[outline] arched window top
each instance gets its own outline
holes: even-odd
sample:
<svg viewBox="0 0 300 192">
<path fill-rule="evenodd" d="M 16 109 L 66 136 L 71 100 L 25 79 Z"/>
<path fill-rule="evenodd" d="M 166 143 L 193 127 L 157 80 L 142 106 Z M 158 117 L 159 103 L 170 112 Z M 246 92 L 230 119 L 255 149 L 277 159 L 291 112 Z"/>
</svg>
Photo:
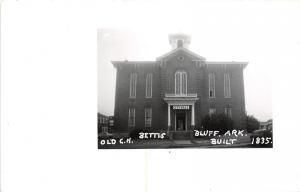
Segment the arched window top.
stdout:
<svg viewBox="0 0 300 192">
<path fill-rule="evenodd" d="M 182 69 L 180 69 L 176 71 L 175 74 L 180 73 L 181 74 L 182 73 L 186 73 L 184 74 L 188 73 L 184 70 Z"/>
<path fill-rule="evenodd" d="M 187 72 L 184 70 L 177 70 L 175 73 L 175 94 L 178 95 L 186 95 L 187 93 Z"/>
</svg>

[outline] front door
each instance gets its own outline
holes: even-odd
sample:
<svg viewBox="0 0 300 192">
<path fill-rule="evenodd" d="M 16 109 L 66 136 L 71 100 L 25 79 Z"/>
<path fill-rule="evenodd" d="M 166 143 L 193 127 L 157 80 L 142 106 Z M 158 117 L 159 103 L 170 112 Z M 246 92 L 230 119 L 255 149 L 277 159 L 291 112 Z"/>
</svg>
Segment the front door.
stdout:
<svg viewBox="0 0 300 192">
<path fill-rule="evenodd" d="M 177 113 L 176 114 L 176 131 L 185 131 L 186 129 L 186 114 L 183 112 L 179 112 Z"/>
</svg>

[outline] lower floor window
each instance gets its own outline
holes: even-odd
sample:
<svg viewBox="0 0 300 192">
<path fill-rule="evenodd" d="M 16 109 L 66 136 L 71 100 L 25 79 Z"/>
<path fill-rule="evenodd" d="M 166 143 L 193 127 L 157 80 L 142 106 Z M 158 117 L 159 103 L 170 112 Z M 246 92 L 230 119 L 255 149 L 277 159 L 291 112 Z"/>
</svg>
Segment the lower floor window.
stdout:
<svg viewBox="0 0 300 192">
<path fill-rule="evenodd" d="M 224 112 L 226 116 L 232 118 L 232 108 L 226 107 Z"/>
<path fill-rule="evenodd" d="M 135 108 L 129 108 L 128 122 L 129 126 L 135 126 Z"/>
<path fill-rule="evenodd" d="M 147 127 L 151 127 L 152 119 L 152 108 L 145 108 L 145 126 Z"/>
<path fill-rule="evenodd" d="M 211 115 L 216 114 L 216 108 L 211 108 L 210 107 L 209 112 L 210 117 Z"/>
<path fill-rule="evenodd" d="M 102 132 L 108 132 L 108 127 L 102 127 Z"/>
</svg>

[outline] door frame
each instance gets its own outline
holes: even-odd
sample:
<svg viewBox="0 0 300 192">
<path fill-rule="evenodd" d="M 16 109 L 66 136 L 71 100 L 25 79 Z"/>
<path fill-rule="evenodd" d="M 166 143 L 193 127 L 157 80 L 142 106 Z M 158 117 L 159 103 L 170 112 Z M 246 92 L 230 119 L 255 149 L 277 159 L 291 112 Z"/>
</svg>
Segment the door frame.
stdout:
<svg viewBox="0 0 300 192">
<path fill-rule="evenodd" d="M 183 112 L 176 112 L 175 110 L 175 133 L 177 130 L 177 113 L 181 113 L 184 114 L 185 118 L 185 130 L 183 131 L 187 131 L 187 111 Z"/>
</svg>

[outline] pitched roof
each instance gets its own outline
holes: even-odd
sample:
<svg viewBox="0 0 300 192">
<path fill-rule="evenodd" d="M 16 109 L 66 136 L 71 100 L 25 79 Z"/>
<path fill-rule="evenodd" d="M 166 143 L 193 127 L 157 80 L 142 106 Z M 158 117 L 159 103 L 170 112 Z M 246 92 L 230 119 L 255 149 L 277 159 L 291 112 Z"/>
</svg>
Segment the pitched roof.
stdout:
<svg viewBox="0 0 300 192">
<path fill-rule="evenodd" d="M 187 49 L 183 47 L 179 47 L 161 56 L 156 58 L 156 60 L 160 60 L 171 55 L 176 53 L 177 52 L 182 51 L 194 57 L 199 58 L 199 60 L 205 60 L 205 58 Z"/>
</svg>

